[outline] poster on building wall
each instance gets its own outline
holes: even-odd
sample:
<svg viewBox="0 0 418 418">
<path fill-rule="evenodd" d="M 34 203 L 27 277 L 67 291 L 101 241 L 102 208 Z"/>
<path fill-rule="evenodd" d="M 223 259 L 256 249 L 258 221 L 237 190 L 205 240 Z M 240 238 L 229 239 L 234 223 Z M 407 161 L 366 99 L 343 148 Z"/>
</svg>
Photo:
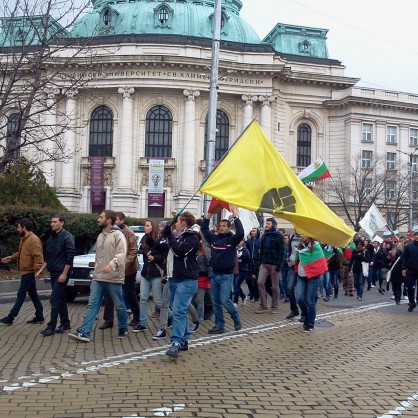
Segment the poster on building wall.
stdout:
<svg viewBox="0 0 418 418">
<path fill-rule="evenodd" d="M 91 202 L 92 206 L 105 205 L 104 177 L 104 157 L 90 157 L 90 178 L 91 198 Z"/>
<path fill-rule="evenodd" d="M 163 194 L 164 178 L 164 159 L 149 159 L 149 178 L 148 193 L 158 193 Z"/>
</svg>

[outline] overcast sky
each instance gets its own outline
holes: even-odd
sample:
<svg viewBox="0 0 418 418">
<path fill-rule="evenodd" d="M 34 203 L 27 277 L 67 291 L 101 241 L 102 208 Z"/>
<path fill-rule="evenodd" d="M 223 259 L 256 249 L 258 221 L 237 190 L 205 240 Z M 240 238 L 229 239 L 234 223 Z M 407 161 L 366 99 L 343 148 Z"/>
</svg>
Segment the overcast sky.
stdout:
<svg viewBox="0 0 418 418">
<path fill-rule="evenodd" d="M 329 58 L 339 60 L 346 67 L 345 76 L 361 78 L 359 85 L 418 94 L 418 26 L 417 22 L 418 4 L 417 0 L 397 0 L 393 2 L 385 2 L 373 0 L 354 0 L 348 1 L 326 0 L 241 0 L 243 4 L 241 16 L 252 25 L 262 40 L 277 23 L 283 23 L 328 29 L 327 42 Z"/>
</svg>

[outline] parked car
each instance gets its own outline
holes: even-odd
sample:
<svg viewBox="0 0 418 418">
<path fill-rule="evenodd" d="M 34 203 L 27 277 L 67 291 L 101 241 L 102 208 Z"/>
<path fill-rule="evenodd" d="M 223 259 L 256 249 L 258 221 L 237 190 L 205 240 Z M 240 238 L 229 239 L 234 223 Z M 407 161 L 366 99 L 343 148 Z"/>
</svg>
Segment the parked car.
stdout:
<svg viewBox="0 0 418 418">
<path fill-rule="evenodd" d="M 93 246 L 86 255 L 79 255 L 74 257 L 73 268 L 71 269 L 66 291 L 66 300 L 71 303 L 80 294 L 88 294 L 90 290 L 90 285 L 92 280 L 95 261 L 96 245 Z M 137 239 L 137 244 L 139 249 L 141 239 L 144 234 L 144 226 L 132 226 L 128 228 L 133 230 Z M 139 267 L 136 278 L 137 286 L 139 288 L 141 270 L 143 266 L 143 259 L 142 254 L 138 254 Z M 45 278 L 44 282 L 50 282 L 50 278 Z"/>
</svg>

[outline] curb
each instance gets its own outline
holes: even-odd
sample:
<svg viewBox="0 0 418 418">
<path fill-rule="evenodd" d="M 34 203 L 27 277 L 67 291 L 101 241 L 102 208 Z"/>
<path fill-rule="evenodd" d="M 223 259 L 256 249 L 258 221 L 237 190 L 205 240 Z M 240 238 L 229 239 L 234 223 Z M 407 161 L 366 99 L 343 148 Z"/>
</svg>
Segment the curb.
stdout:
<svg viewBox="0 0 418 418">
<path fill-rule="evenodd" d="M 0 303 L 11 303 L 15 302 L 17 290 L 19 289 L 20 284 L 20 280 L 0 280 Z M 36 285 L 40 299 L 45 300 L 49 299 L 51 293 L 51 289 L 50 284 L 48 284 L 43 281 L 37 281 Z M 25 301 L 31 301 L 30 297 L 26 297 Z"/>
</svg>

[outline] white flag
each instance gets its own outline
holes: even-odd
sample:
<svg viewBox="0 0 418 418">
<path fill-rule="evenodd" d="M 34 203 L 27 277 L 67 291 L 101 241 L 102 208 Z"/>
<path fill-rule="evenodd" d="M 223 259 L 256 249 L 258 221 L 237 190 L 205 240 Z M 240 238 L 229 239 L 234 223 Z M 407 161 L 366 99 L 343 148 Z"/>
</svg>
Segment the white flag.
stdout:
<svg viewBox="0 0 418 418">
<path fill-rule="evenodd" d="M 359 222 L 360 226 L 363 228 L 370 238 L 374 237 L 379 229 L 383 227 L 387 224 L 385 220 L 374 203 L 373 203 L 365 215 Z"/>
</svg>

